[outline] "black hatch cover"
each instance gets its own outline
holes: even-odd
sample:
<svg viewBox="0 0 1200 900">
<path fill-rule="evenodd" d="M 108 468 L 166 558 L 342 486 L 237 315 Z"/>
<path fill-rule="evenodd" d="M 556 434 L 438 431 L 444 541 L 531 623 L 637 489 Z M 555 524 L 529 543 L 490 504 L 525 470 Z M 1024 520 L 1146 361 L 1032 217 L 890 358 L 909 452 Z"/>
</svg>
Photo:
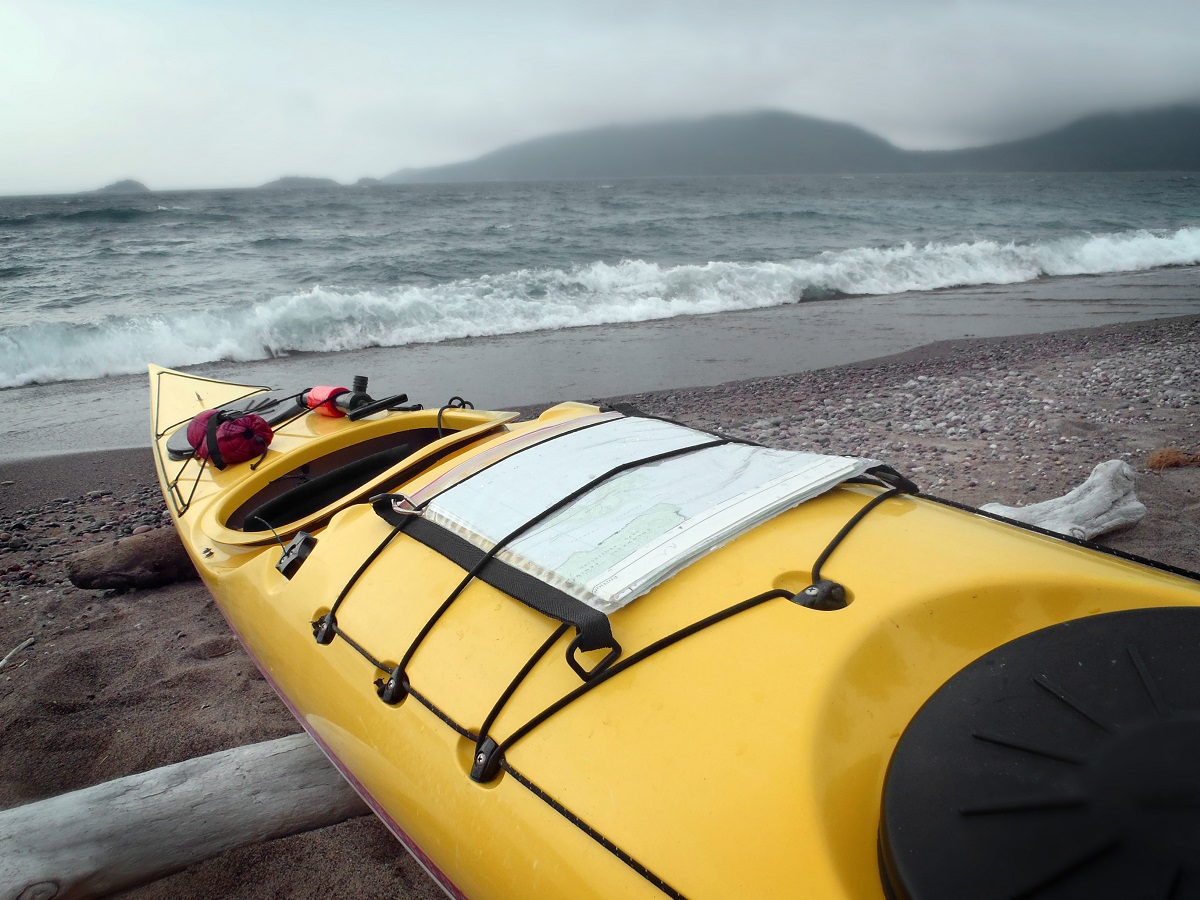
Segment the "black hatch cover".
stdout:
<svg viewBox="0 0 1200 900">
<path fill-rule="evenodd" d="M 943 685 L 917 713 L 898 742 L 884 784 L 879 837 L 880 865 L 886 893 L 902 900 L 964 900 L 968 898 L 1175 900 L 1200 897 L 1200 608 L 1172 607 L 1113 612 L 1054 625 L 1007 643 L 970 664 Z"/>
</svg>

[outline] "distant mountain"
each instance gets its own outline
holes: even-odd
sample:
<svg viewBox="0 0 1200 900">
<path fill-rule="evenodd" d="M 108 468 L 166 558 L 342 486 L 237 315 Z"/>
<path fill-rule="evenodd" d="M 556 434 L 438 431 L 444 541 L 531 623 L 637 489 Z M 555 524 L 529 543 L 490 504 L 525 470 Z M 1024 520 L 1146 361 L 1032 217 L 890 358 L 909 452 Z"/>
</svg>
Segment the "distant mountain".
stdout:
<svg viewBox="0 0 1200 900">
<path fill-rule="evenodd" d="M 135 180 L 129 179 L 124 179 L 116 182 L 96 190 L 95 193 L 110 193 L 114 194 L 127 193 L 147 193 L 151 190 L 143 184 Z"/>
<path fill-rule="evenodd" d="M 1121 114 L 1094 115 L 1038 137 L 983 147 L 956 151 L 913 154 L 935 171 L 1003 172 L 1008 171 L 1086 172 L 1107 171 L 1200 171 L 1200 107 L 1181 106 L 1172 108 Z"/>
<path fill-rule="evenodd" d="M 505 147 L 469 162 L 431 168 L 402 170 L 382 179 L 386 182 L 420 182 L 514 180 L 781 174 L 809 172 L 893 171 L 901 164 L 904 154 L 888 142 L 854 126 L 778 112 L 713 117 L 703 120 L 602 128 L 545 137 Z"/>
<path fill-rule="evenodd" d="M 719 116 L 702 120 L 600 128 L 545 137 L 509 146 L 467 162 L 429 168 L 400 170 L 382 179 L 390 183 L 411 183 L 733 175 L 947 172 L 1200 170 L 1200 106 L 1090 117 L 1042 136 L 985 147 L 951 151 L 905 151 L 861 128 L 777 111 Z"/>
<path fill-rule="evenodd" d="M 263 185 L 261 185 L 261 189 L 278 190 L 292 190 L 313 188 L 342 187 L 340 183 L 332 179 L 315 177 L 291 176 L 285 176 Z"/>
</svg>

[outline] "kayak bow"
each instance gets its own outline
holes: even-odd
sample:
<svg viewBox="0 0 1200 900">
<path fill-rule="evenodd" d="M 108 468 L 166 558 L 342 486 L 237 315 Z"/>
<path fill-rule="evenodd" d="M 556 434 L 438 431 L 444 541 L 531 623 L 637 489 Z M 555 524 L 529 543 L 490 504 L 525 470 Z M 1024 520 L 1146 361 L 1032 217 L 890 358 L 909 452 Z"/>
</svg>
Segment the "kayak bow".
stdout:
<svg viewBox="0 0 1200 900">
<path fill-rule="evenodd" d="M 532 421 L 457 404 L 439 410 L 402 407 L 398 396 L 358 417 L 321 415 L 289 394 L 151 368 L 152 422 L 159 479 L 182 540 L 225 616 L 289 708 L 372 807 L 453 897 L 802 897 L 1127 896 L 1139 879 L 1170 881 L 1191 864 L 1194 806 L 1200 785 L 1190 760 L 1200 748 L 1200 584 L 1192 574 L 1057 537 L 927 497 L 874 461 L 770 450 L 625 411 L 562 403 Z M 194 456 L 181 434 L 200 411 L 233 405 L 273 421 L 273 439 L 262 458 L 217 469 Z"/>
</svg>

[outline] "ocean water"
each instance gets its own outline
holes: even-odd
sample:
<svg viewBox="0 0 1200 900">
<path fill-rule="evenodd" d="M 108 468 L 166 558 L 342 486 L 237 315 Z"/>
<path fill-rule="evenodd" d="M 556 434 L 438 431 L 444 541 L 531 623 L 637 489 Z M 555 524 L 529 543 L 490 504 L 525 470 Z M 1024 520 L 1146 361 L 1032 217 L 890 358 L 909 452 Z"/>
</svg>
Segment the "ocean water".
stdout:
<svg viewBox="0 0 1200 900">
<path fill-rule="evenodd" d="M 954 317 L 969 297 L 973 315 L 1010 316 L 1033 292 L 1045 302 L 1018 310 L 1036 331 L 1070 304 L 1120 288 L 1129 318 L 1149 314 L 1164 283 L 1174 312 L 1200 311 L 1200 177 L 1189 174 L 829 176 L 513 184 L 431 185 L 0 198 L 0 389 L 139 374 L 150 361 L 169 366 L 213 366 L 378 348 L 415 348 L 454 339 L 537 334 L 578 326 L 610 327 L 748 310 L 831 309 L 869 297 L 877 315 L 906 314 L 914 296 L 925 298 L 924 315 Z"/>
</svg>

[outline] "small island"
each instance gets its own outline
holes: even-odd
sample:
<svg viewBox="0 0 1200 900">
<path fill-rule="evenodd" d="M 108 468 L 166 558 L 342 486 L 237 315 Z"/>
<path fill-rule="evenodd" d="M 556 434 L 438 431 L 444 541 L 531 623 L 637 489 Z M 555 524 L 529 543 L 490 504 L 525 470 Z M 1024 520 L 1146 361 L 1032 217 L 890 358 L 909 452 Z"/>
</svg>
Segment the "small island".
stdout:
<svg viewBox="0 0 1200 900">
<path fill-rule="evenodd" d="M 285 176 L 261 186 L 262 189 L 277 190 L 290 190 L 318 188 L 342 187 L 340 183 L 332 179 L 327 178 L 296 176 Z"/>
<path fill-rule="evenodd" d="M 123 179 L 96 190 L 95 193 L 123 194 L 126 193 L 149 193 L 150 189 L 140 182 L 132 179 Z"/>
</svg>

